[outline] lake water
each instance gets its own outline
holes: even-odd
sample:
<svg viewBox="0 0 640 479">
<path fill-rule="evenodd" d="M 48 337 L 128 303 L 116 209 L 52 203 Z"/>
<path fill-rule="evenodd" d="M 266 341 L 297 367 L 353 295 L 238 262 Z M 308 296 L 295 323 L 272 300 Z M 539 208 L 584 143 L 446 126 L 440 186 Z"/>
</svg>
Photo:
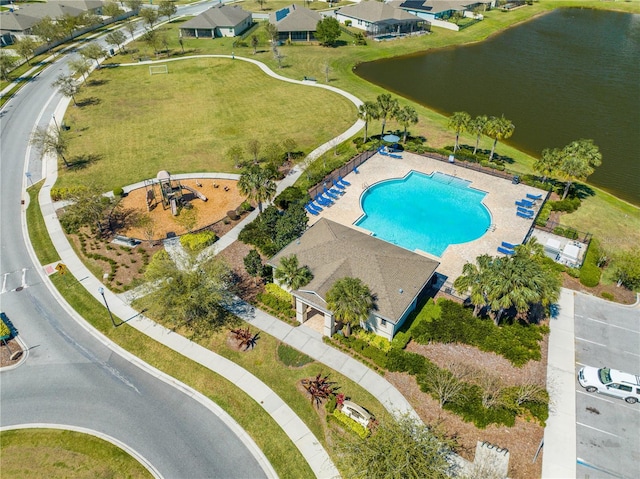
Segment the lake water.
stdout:
<svg viewBox="0 0 640 479">
<path fill-rule="evenodd" d="M 603 163 L 587 181 L 635 204 L 640 205 L 640 64 L 640 15 L 585 9 L 559 9 L 476 44 L 362 64 L 355 70 L 360 76 L 387 89 L 447 115 L 457 111 L 467 111 L 473 116 L 483 114 L 499 116 L 503 114 L 515 124 L 516 129 L 508 144 L 537 157 L 546 147 L 562 147 L 573 140 L 582 138 L 593 139 L 603 154 Z"/>
</svg>

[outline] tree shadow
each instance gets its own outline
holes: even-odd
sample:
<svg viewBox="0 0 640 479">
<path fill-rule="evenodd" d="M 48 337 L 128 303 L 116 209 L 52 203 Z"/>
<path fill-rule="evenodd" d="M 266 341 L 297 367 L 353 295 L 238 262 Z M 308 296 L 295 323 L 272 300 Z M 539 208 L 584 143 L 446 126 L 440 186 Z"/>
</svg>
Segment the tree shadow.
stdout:
<svg viewBox="0 0 640 479">
<path fill-rule="evenodd" d="M 573 183 L 571 187 L 571 193 L 572 195 L 581 199 L 586 199 L 587 197 L 591 197 L 595 195 L 595 192 L 589 185 L 581 183 Z"/>
<path fill-rule="evenodd" d="M 69 165 L 68 170 L 81 170 L 102 159 L 103 157 L 102 155 L 94 154 L 84 154 L 73 157 L 70 162 L 69 160 Z"/>
<path fill-rule="evenodd" d="M 77 106 L 79 107 L 92 106 L 97 105 L 101 103 L 101 99 L 100 99 L 96 97 L 90 97 L 77 101 Z"/>
<path fill-rule="evenodd" d="M 97 79 L 93 78 L 88 80 L 87 84 L 91 86 L 102 86 L 108 83 L 110 81 L 106 79 Z"/>
</svg>

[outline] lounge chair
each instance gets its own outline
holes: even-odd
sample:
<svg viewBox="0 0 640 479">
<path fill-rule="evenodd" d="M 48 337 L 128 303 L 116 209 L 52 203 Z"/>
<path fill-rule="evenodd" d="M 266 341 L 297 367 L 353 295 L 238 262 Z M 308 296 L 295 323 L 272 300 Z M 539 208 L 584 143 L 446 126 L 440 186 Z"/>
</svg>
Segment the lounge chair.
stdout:
<svg viewBox="0 0 640 479">
<path fill-rule="evenodd" d="M 325 195 L 334 200 L 337 200 L 338 198 L 338 196 L 334 193 L 325 188 L 324 191 L 324 195 Z"/>
<path fill-rule="evenodd" d="M 359 174 L 359 172 L 356 166 L 355 168 L 354 166 L 353 171 L 355 174 Z"/>
<path fill-rule="evenodd" d="M 507 255 L 511 255 L 515 254 L 515 251 L 503 248 L 501 246 L 497 248 L 498 253 L 499 252 Z"/>
<path fill-rule="evenodd" d="M 527 208 L 519 206 L 517 207 L 517 211 L 519 211 L 526 214 L 530 214 L 534 213 L 534 210 Z"/>
<path fill-rule="evenodd" d="M 333 205 L 334 201 L 332 200 L 336 198 L 332 198 L 328 195 L 326 196 L 325 197 L 323 193 L 320 197 L 326 202 L 327 206 L 329 206 Z"/>
<path fill-rule="evenodd" d="M 535 201 L 537 200 L 541 200 L 542 198 L 542 194 L 535 195 L 533 194 L 527 193 L 526 196 L 527 198 Z"/>
<path fill-rule="evenodd" d="M 321 211 L 323 210 L 322 206 L 319 206 L 321 205 L 314 203 L 313 201 L 309 203 L 310 206 L 320 212 Z"/>
<path fill-rule="evenodd" d="M 503 248 L 512 249 L 512 250 L 518 245 L 514 245 L 508 242 L 503 241 L 501 244 Z"/>
<path fill-rule="evenodd" d="M 523 199 L 519 201 L 517 201 L 515 202 L 516 206 L 525 207 L 529 208 L 533 207 L 533 203 L 530 201 Z"/>
<path fill-rule="evenodd" d="M 315 210 L 311 208 L 309 204 L 305 204 L 305 210 L 309 213 L 316 216 L 320 214 Z"/>
<path fill-rule="evenodd" d="M 338 181 L 345 186 L 350 186 L 351 184 L 342 178 L 342 176 L 339 176 Z"/>
<path fill-rule="evenodd" d="M 400 155 L 394 154 L 390 154 L 388 155 L 392 158 L 398 159 L 402 159 L 402 156 Z"/>
<path fill-rule="evenodd" d="M 337 182 L 334 178 L 333 181 L 333 185 L 340 190 L 344 190 L 346 187 Z"/>
<path fill-rule="evenodd" d="M 526 214 L 518 211 L 516 214 L 517 214 L 517 216 L 522 218 L 529 219 L 533 219 L 533 213 L 531 214 Z"/>
<path fill-rule="evenodd" d="M 327 207 L 331 205 L 332 203 L 330 200 L 320 195 L 317 195 L 315 199 L 316 202 L 321 205 Z"/>
</svg>

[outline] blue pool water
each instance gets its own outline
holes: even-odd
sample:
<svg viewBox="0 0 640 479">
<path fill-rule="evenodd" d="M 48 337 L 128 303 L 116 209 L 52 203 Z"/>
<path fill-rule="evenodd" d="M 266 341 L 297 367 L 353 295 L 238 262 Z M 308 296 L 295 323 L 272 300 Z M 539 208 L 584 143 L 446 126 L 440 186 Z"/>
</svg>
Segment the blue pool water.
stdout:
<svg viewBox="0 0 640 479">
<path fill-rule="evenodd" d="M 362 196 L 361 203 L 364 214 L 355 224 L 374 233 L 376 237 L 412 251 L 418 249 L 440 257 L 448 245 L 469 242 L 482 236 L 491 225 L 491 216 L 485 206 L 481 203 L 486 193 L 469 187 L 470 182 L 437 172 L 427 175 L 413 171 L 403 178 L 384 181 L 369 188 Z"/>
</svg>

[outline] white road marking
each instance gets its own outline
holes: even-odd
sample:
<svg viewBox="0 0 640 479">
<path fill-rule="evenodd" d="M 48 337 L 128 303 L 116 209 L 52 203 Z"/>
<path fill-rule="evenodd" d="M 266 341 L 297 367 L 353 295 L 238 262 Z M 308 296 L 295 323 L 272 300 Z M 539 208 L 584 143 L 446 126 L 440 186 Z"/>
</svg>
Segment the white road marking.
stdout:
<svg viewBox="0 0 640 479">
<path fill-rule="evenodd" d="M 640 357 L 640 354 L 634 353 L 627 351 L 623 351 L 623 353 L 635 356 Z"/>
<path fill-rule="evenodd" d="M 604 321 L 586 317 L 587 320 L 599 323 L 606 325 L 610 327 L 621 329 L 630 332 L 638 334 L 640 334 L 640 330 L 635 330 L 611 324 Z"/>
<path fill-rule="evenodd" d="M 23 288 L 25 288 L 27 287 L 26 282 L 26 274 L 27 268 L 23 268 L 22 271 L 22 283 L 21 283 Z"/>
<path fill-rule="evenodd" d="M 593 430 L 612 436 L 620 438 L 622 436 L 619 436 L 615 434 L 596 428 L 579 422 L 576 422 L 576 424 Z"/>
<path fill-rule="evenodd" d="M 6 286 L 7 278 L 10 273 L 6 273 L 3 275 L 3 279 L 2 290 L 0 291 L 0 295 L 1 294 L 6 292 Z"/>
<path fill-rule="evenodd" d="M 614 401 L 607 399 L 596 393 L 590 393 L 580 390 L 576 389 L 576 393 L 584 395 L 594 399 L 596 399 L 616 405 L 619 407 L 623 407 L 640 414 L 640 408 L 626 405 L 628 404 L 624 400 L 620 399 L 621 400 Z"/>
<path fill-rule="evenodd" d="M 600 343 L 599 343 L 582 338 L 576 336 L 575 339 L 578 340 L 593 344 L 603 347 L 607 347 L 607 345 Z"/>
</svg>

